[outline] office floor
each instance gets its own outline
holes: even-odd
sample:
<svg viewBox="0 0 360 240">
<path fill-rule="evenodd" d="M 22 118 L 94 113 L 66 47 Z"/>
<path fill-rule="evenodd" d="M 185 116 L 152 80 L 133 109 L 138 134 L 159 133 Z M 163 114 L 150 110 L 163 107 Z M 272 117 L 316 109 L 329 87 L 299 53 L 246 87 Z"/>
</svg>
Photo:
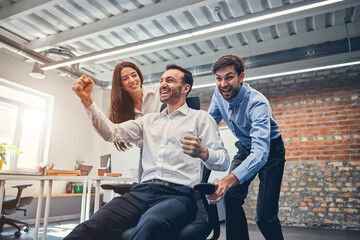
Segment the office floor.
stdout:
<svg viewBox="0 0 360 240">
<path fill-rule="evenodd" d="M 356 240 L 360 239 L 360 231 L 337 230 L 321 229 L 306 228 L 292 227 L 283 227 L 283 232 L 285 240 L 324 240 L 322 239 L 331 240 Z M 50 224 L 48 228 L 47 240 L 58 240 L 62 239 L 77 225 L 79 221 L 63 221 Z M 256 225 L 249 225 L 250 240 L 262 240 L 264 239 L 261 234 Z M 4 232 L 0 234 L 0 239 L 3 240 L 16 239 L 13 235 L 15 231 L 10 228 L 6 228 Z M 28 240 L 33 239 L 33 226 L 30 226 L 30 231 L 27 233 L 22 233 L 19 239 L 22 240 Z M 219 240 L 225 240 L 225 225 L 221 223 L 221 235 Z M 43 238 L 42 237 L 42 229 L 40 229 L 39 239 Z"/>
</svg>

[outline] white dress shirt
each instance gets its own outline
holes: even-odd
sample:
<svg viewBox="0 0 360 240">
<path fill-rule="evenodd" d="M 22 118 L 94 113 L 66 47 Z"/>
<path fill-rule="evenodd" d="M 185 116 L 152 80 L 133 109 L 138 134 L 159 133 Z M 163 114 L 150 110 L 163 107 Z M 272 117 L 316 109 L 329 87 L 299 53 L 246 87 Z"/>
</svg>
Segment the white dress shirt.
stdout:
<svg viewBox="0 0 360 240">
<path fill-rule="evenodd" d="M 142 117 L 119 124 L 112 123 L 94 103 L 86 109 L 86 111 L 95 129 L 106 141 L 115 142 L 136 142 L 142 139 L 144 141 L 142 159 L 143 174 L 140 181 L 145 181 L 154 179 L 158 179 L 184 185 L 191 187 L 200 182 L 202 174 L 201 166 L 202 162 L 208 169 L 220 171 L 226 171 L 229 166 L 229 156 L 221 138 L 216 124 L 213 118 L 205 111 L 191 109 L 185 104 L 181 107 L 169 115 L 166 114 L 166 109 L 159 113 L 151 113 L 147 114 Z M 183 136 L 188 134 L 198 137 L 203 145 L 207 147 L 209 152 L 209 157 L 207 161 L 203 161 L 199 158 L 194 158 L 184 153 L 180 141 Z"/>
</svg>

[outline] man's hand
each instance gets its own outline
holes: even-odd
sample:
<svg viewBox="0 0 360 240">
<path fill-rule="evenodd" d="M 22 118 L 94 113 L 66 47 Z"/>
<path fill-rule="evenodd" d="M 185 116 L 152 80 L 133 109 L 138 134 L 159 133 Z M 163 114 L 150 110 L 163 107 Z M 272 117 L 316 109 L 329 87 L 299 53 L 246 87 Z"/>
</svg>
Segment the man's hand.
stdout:
<svg viewBox="0 0 360 240">
<path fill-rule="evenodd" d="M 214 183 L 216 187 L 216 191 L 212 194 L 211 195 L 207 195 L 207 198 L 210 204 L 215 204 L 221 201 L 221 200 L 225 195 L 226 191 L 231 187 L 239 183 L 238 179 L 236 178 L 234 174 L 231 173 L 222 179 L 221 180 L 217 179 L 214 180 Z"/>
<path fill-rule="evenodd" d="M 87 75 L 82 75 L 79 79 L 75 80 L 72 86 L 72 90 L 78 95 L 85 108 L 89 107 L 92 103 L 93 101 L 93 99 L 91 94 L 94 86 L 94 82 L 91 78 L 86 76 Z"/>
<path fill-rule="evenodd" d="M 195 158 L 199 158 L 205 161 L 208 159 L 209 155 L 207 147 L 201 144 L 200 140 L 196 137 L 191 135 L 186 135 L 179 141 L 181 141 L 182 147 L 184 151 L 184 153 L 189 155 Z"/>
</svg>

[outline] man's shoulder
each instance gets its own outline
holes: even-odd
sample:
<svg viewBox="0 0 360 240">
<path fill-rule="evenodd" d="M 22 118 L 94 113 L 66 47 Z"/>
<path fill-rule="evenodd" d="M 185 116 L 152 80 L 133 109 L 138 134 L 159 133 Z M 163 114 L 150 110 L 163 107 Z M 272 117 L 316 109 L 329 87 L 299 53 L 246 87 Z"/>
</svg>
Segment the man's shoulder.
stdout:
<svg viewBox="0 0 360 240">
<path fill-rule="evenodd" d="M 139 118 L 140 119 L 147 121 L 150 121 L 160 117 L 161 113 L 162 112 L 152 112 L 148 113 L 144 115 Z"/>
<path fill-rule="evenodd" d="M 194 114 L 196 114 L 196 117 L 199 118 L 208 118 L 212 119 L 212 117 L 207 111 L 201 110 L 191 109 L 190 107 L 189 111 L 190 111 L 189 113 L 193 115 Z"/>
<path fill-rule="evenodd" d="M 250 100 L 254 102 L 259 102 L 268 103 L 268 99 L 258 90 L 253 88 L 251 88 L 247 91 L 249 91 Z"/>
</svg>

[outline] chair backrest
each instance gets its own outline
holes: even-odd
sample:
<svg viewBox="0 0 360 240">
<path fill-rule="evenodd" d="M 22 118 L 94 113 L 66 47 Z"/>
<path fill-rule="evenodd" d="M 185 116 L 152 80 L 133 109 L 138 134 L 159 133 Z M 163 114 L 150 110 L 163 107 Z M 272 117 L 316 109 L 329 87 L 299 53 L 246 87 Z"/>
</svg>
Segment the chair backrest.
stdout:
<svg viewBox="0 0 360 240">
<path fill-rule="evenodd" d="M 32 201 L 33 197 L 21 197 L 23 189 L 28 187 L 33 185 L 31 184 L 19 184 L 21 185 L 16 185 L 12 186 L 12 188 L 16 188 L 18 189 L 17 196 L 5 196 L 4 199 L 2 209 L 2 214 L 4 214 L 8 215 L 19 210 L 18 207 L 20 207 L 28 204 Z"/>
</svg>

